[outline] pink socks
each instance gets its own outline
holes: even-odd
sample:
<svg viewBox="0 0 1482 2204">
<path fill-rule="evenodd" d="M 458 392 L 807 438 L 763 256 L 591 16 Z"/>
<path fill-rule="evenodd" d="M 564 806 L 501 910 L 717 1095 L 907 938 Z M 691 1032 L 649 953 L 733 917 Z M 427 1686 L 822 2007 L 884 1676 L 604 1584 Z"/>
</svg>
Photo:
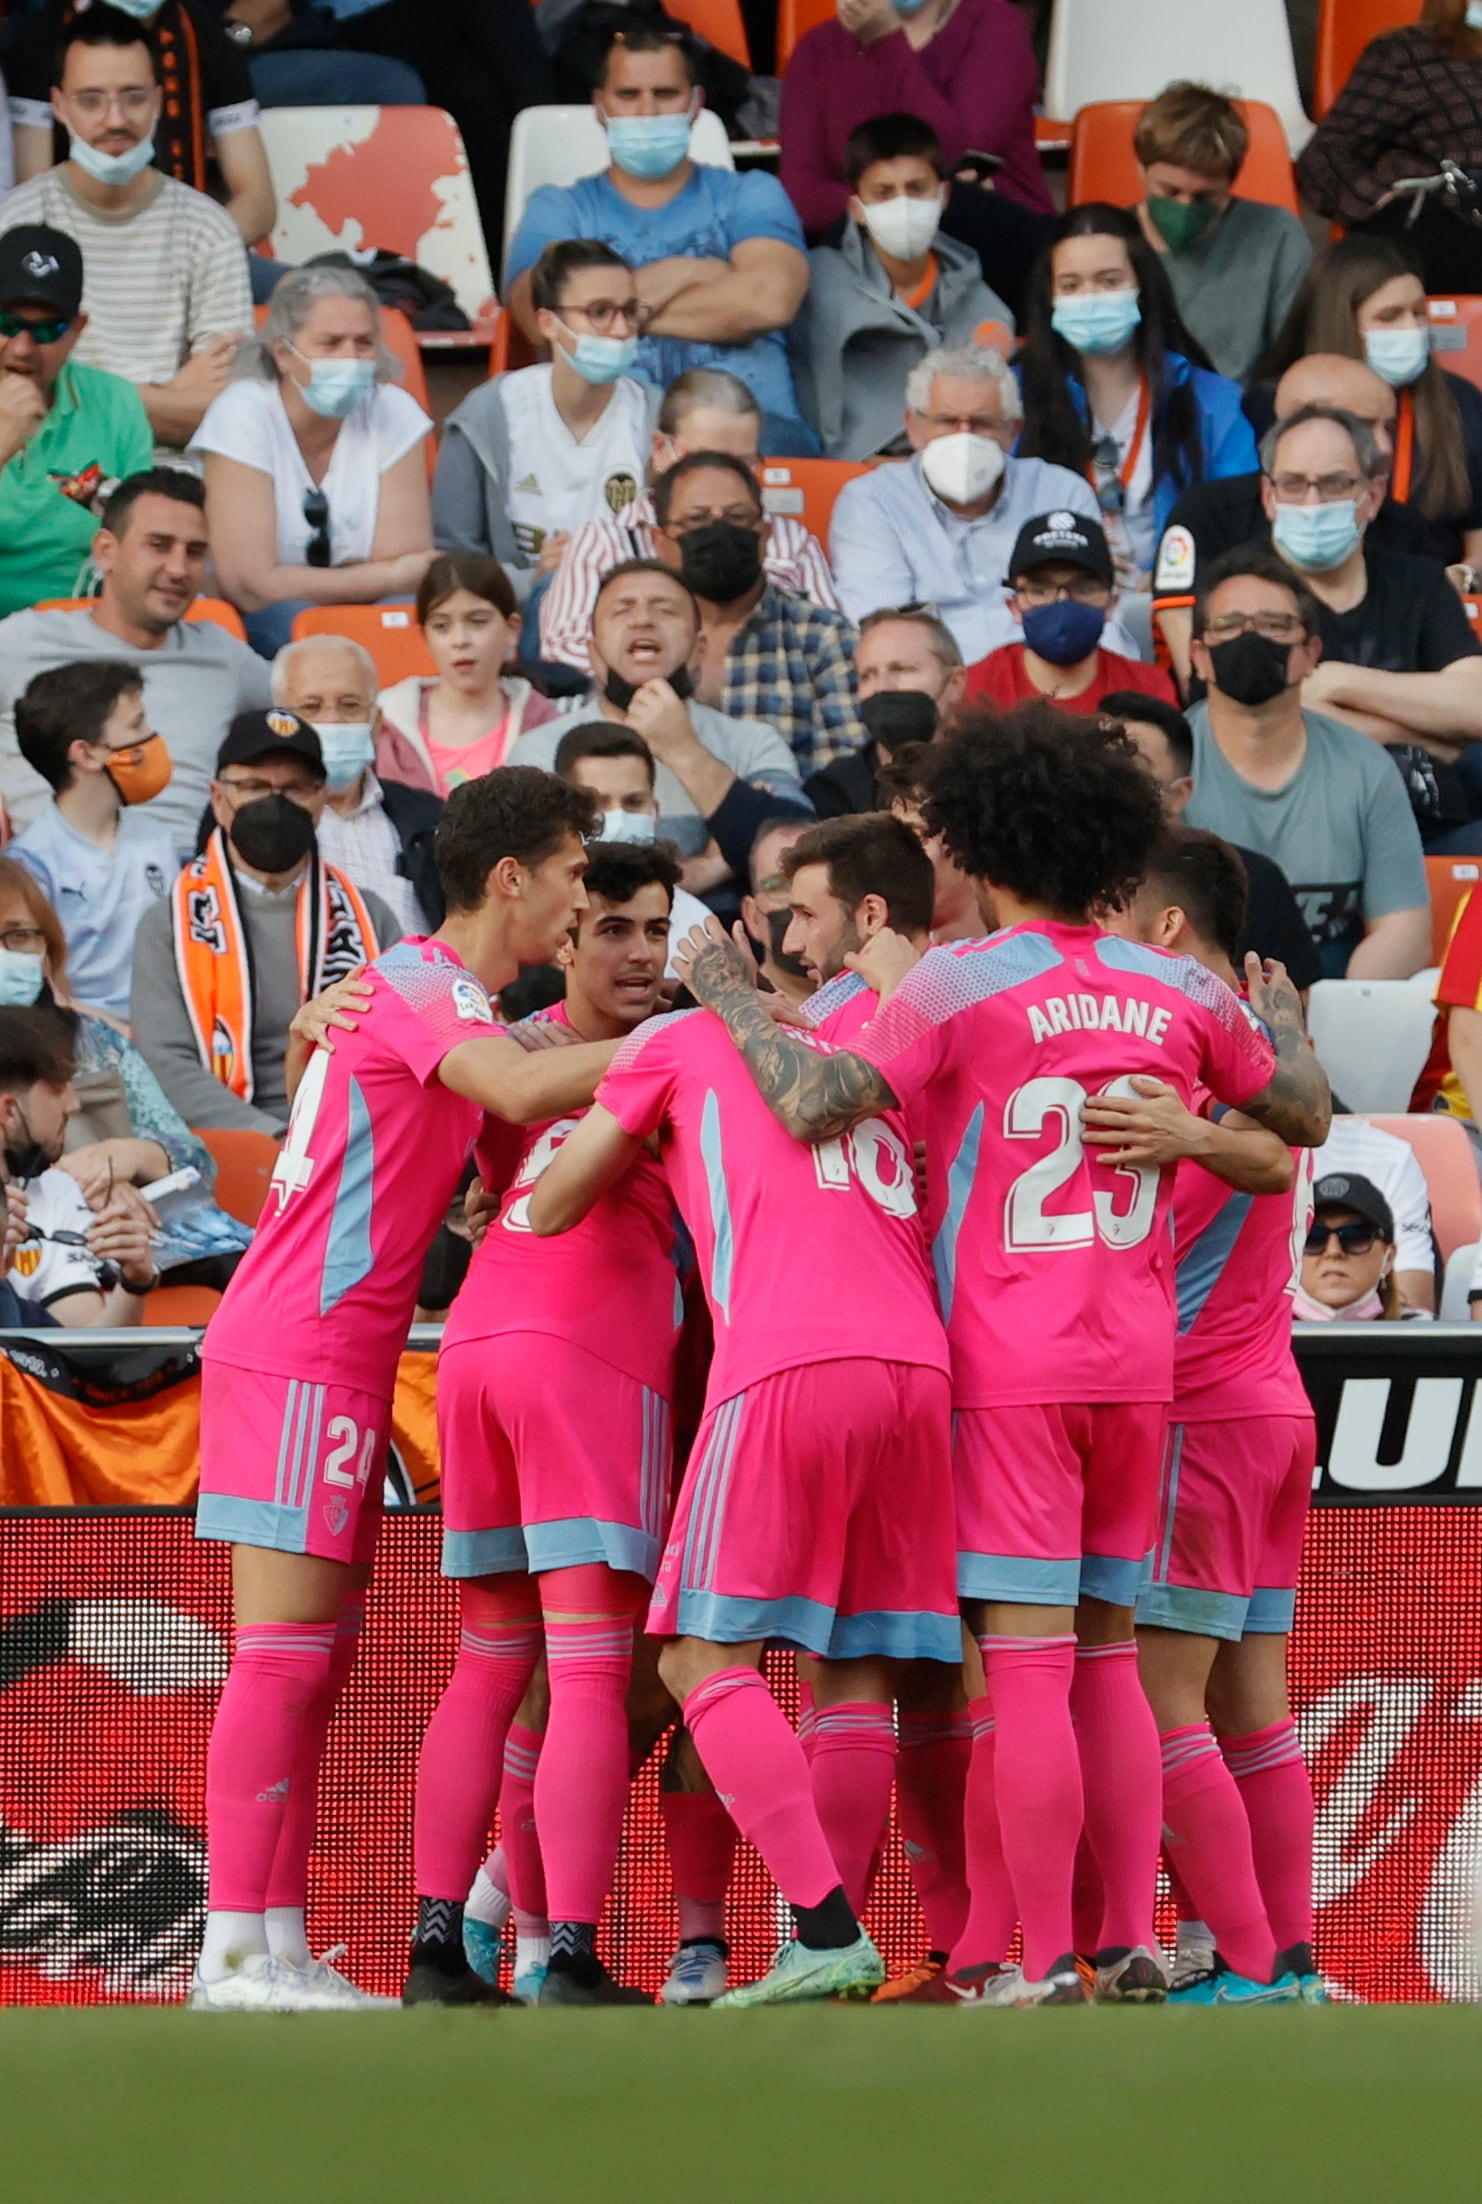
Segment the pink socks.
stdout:
<svg viewBox="0 0 1482 2204">
<path fill-rule="evenodd" d="M 725 1908 L 737 1843 L 737 1827 L 713 1792 L 660 1792 L 660 1809 L 673 1886 L 677 1904 L 680 1940 L 725 1940 Z"/>
<path fill-rule="evenodd" d="M 1239 1787 L 1250 1828 L 1255 1869 L 1277 1951 L 1313 1942 L 1312 1866 L 1314 1805 L 1310 1779 L 1293 1722 L 1289 1718 L 1246 1736 L 1220 1740 L 1224 1760 Z"/>
<path fill-rule="evenodd" d="M 736 1666 L 712 1675 L 684 1700 L 683 1717 L 705 1769 L 737 1826 L 756 1846 L 784 1897 L 795 1907 L 813 1908 L 838 1887 L 840 1876 L 819 1823 L 812 1794 L 807 1763 L 797 1737 L 758 1671 Z"/>
<path fill-rule="evenodd" d="M 1024 1973 L 1029 1980 L 1044 1980 L 1056 1960 L 1072 1950 L 1071 1885 L 1083 1816 L 1081 1765 L 1070 1710 L 1076 1639 L 1069 1634 L 1042 1638 L 984 1637 L 979 1641 L 996 1722 L 994 1780 L 1003 1850 L 1024 1932 Z"/>
<path fill-rule="evenodd" d="M 533 1674 L 541 1647 L 541 1630 L 530 1580 L 517 1576 L 508 1590 L 490 1591 L 467 1583 L 461 1589 L 462 1626 L 455 1668 L 425 1734 L 418 1764 L 414 1816 L 415 1883 L 419 1896 L 463 1904 L 484 1852 L 500 1782 L 506 1733 Z"/>
<path fill-rule="evenodd" d="M 1103 1909 L 1098 1950 L 1139 1946 L 1157 1952 L 1154 1924 L 1157 1866 L 1161 1842 L 1162 1772 L 1156 1723 L 1140 1681 L 1134 1640 L 1109 1645 L 1080 1647 L 1077 1654 L 1071 1701 L 1084 1787 L 1085 1829 L 1103 1885 Z"/>
<path fill-rule="evenodd" d="M 320 1774 L 333 1714 L 353 1669 L 364 1627 L 367 1593 L 362 1589 L 347 1594 L 337 1621 L 326 1681 L 306 1719 L 299 1763 L 295 1770 L 268 1884 L 267 1903 L 268 1909 L 291 1908 L 302 1911 L 306 1905 L 309 1860 L 316 1826 Z"/>
<path fill-rule="evenodd" d="M 863 1916 L 886 1831 L 896 1764 L 896 1738 L 891 1706 L 868 1702 L 850 1702 L 814 1707 L 811 1764 L 812 1789 L 819 1821 L 839 1872 L 838 1877 L 856 1917 Z"/>
<path fill-rule="evenodd" d="M 517 1723 L 512 1723 L 506 1741 L 498 1805 L 500 1848 L 503 1858 L 504 1887 L 516 1912 L 542 1920 L 546 1917 L 545 1874 L 535 1815 L 534 1785 L 544 1734 Z"/>
<path fill-rule="evenodd" d="M 963 1811 L 968 1907 L 962 1930 L 951 1951 L 951 1970 L 983 1964 L 1001 1964 L 1006 1960 L 1018 1920 L 1018 1908 L 1004 1858 L 995 1788 L 996 1732 L 989 1699 L 983 1696 L 970 1702 L 971 1753 L 967 1772 Z"/>
<path fill-rule="evenodd" d="M 1276 1941 L 1265 1910 L 1253 1860 L 1250 1828 L 1240 1794 L 1206 1722 L 1162 1734 L 1164 1840 L 1170 1859 L 1198 1917 L 1207 1924 L 1219 1954 L 1235 1972 L 1260 1983 L 1271 1980 Z"/>
<path fill-rule="evenodd" d="M 328 1695 L 337 1626 L 328 1622 L 247 1624 L 237 1629 L 232 1667 L 219 1704 L 207 1755 L 206 1793 L 211 1911 L 263 1915 L 294 1786 L 307 1790 L 306 1761 L 318 1710 Z M 313 1836 L 312 1793 L 307 1810 L 307 1835 Z"/>
<path fill-rule="evenodd" d="M 624 1703 L 632 1662 L 634 1623 L 630 1612 L 546 1621 L 545 1632 L 550 1681 L 550 1712 L 534 1783 L 535 1812 L 544 1866 L 550 1920 L 597 1925 L 613 1880 L 628 1792 L 628 1729 Z M 550 1605 L 547 1579 L 541 1593 Z"/>
<path fill-rule="evenodd" d="M 945 1713 L 899 1710 L 895 1777 L 899 1825 L 911 1876 L 921 1906 L 928 1949 L 948 1955 L 956 1947 L 969 1912 L 965 1851 L 965 1795 L 973 1746 L 969 1709 Z M 992 1842 L 997 1850 L 996 1817 Z"/>
</svg>

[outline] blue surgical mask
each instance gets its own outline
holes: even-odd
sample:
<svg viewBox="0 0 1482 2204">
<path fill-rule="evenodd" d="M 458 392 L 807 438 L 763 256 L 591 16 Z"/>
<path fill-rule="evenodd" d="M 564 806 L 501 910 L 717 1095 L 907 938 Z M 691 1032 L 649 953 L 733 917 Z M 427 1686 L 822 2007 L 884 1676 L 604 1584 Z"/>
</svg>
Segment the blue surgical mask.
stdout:
<svg viewBox="0 0 1482 2204">
<path fill-rule="evenodd" d="M 564 322 L 557 325 L 573 340 L 573 349 L 564 355 L 578 375 L 592 385 L 605 385 L 626 374 L 635 362 L 639 349 L 637 337 L 618 338 L 571 331 Z"/>
<path fill-rule="evenodd" d="M 1392 387 L 1401 387 L 1415 381 L 1427 366 L 1430 355 L 1430 337 L 1428 328 L 1377 328 L 1364 336 L 1365 360 L 1370 369 Z"/>
<path fill-rule="evenodd" d="M 138 21 L 146 21 L 159 11 L 163 0 L 109 0 L 109 4 L 132 19 Z"/>
<path fill-rule="evenodd" d="M 311 411 L 324 418 L 344 419 L 373 388 L 377 371 L 376 362 L 364 359 L 308 359 L 290 344 L 289 349 L 310 368 L 310 382 L 299 387 Z"/>
<path fill-rule="evenodd" d="M 325 767 L 327 786 L 332 793 L 338 793 L 349 787 L 373 762 L 375 749 L 372 722 L 360 723 L 315 723 Z"/>
<path fill-rule="evenodd" d="M 152 135 L 136 144 L 126 152 L 115 155 L 103 153 L 72 134 L 69 149 L 69 156 L 85 173 L 103 185 L 120 186 L 131 181 L 150 165 L 154 158 L 155 146 Z"/>
<path fill-rule="evenodd" d="M 689 154 L 692 117 L 691 113 L 605 118 L 612 163 L 637 180 L 659 180 L 671 174 Z"/>
<path fill-rule="evenodd" d="M 598 838 L 605 841 L 638 844 L 651 844 L 657 836 L 657 819 L 652 813 L 636 812 L 613 808 L 603 813 L 600 820 Z"/>
<path fill-rule="evenodd" d="M 927 4 L 927 0 L 893 0 L 896 13 L 903 18 L 909 18 L 915 16 Z"/>
<path fill-rule="evenodd" d="M 1134 290 L 1120 290 L 1077 294 L 1055 300 L 1051 317 L 1053 330 L 1078 353 L 1096 355 L 1116 353 L 1128 343 L 1141 321 L 1139 294 Z"/>
<path fill-rule="evenodd" d="M 29 1007 L 35 1004 L 41 993 L 44 977 L 42 957 L 33 954 L 17 952 L 0 946 L 0 1008 Z"/>
<path fill-rule="evenodd" d="M 1049 663 L 1061 667 L 1079 664 L 1097 648 L 1105 625 L 1106 609 L 1061 599 L 1049 605 L 1026 608 L 1022 615 L 1024 642 L 1030 650 Z"/>
<path fill-rule="evenodd" d="M 1356 507 L 1350 499 L 1316 504 L 1277 504 L 1272 524 L 1273 543 L 1300 569 L 1315 572 L 1328 572 L 1341 565 L 1358 544 L 1361 534 Z"/>
</svg>

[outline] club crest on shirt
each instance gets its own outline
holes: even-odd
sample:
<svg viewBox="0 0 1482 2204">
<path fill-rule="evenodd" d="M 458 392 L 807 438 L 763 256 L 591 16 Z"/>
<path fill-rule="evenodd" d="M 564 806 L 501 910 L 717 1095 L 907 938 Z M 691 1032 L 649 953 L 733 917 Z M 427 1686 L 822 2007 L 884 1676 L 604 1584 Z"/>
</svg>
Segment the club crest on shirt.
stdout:
<svg viewBox="0 0 1482 2204">
<path fill-rule="evenodd" d="M 618 469 L 608 476 L 604 485 L 604 496 L 610 510 L 615 514 L 620 513 L 636 500 L 638 489 L 637 479 L 630 470 Z"/>
<path fill-rule="evenodd" d="M 145 866 L 145 880 L 150 893 L 157 898 L 163 898 L 167 891 L 167 884 L 161 867 L 152 863 Z"/>
<path fill-rule="evenodd" d="M 472 977 L 464 976 L 454 980 L 451 992 L 454 1009 L 459 1019 L 471 1022 L 493 1023 L 493 1014 L 484 991 Z"/>
<path fill-rule="evenodd" d="M 349 1503 L 340 1495 L 333 1495 L 325 1499 L 323 1511 L 325 1520 L 331 1536 L 337 1539 L 342 1535 L 349 1518 Z"/>
<path fill-rule="evenodd" d="M 12 1260 L 12 1268 L 23 1278 L 31 1278 L 39 1270 L 42 1258 L 42 1248 L 38 1245 L 24 1243 L 15 1250 Z"/>
<path fill-rule="evenodd" d="M 72 474 L 49 469 L 49 476 L 64 497 L 85 507 L 90 506 L 104 479 L 103 468 L 95 462 Z"/>
</svg>

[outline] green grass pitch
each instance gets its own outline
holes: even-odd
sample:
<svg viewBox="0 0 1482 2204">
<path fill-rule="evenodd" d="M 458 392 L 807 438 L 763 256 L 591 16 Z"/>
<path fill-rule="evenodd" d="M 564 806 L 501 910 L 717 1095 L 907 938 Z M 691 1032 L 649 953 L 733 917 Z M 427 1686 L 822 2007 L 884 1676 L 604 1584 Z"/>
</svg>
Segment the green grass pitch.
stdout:
<svg viewBox="0 0 1482 2204">
<path fill-rule="evenodd" d="M 1474 2008 L 1334 2008 L 1243 2013 L 1097 2010 L 1013 2013 L 805 2008 L 773 2013 L 495 2013 L 225 2018 L 142 2010 L 0 2012 L 0 2194 L 8 2204 L 424 2204 L 472 2198 L 486 2204 L 670 2204 L 861 2204 L 861 2200 L 1046 2200 L 1046 2204 L 1262 2204 L 1266 2198 L 1430 2204 L 1482 2195 L 1482 2012 Z"/>
</svg>

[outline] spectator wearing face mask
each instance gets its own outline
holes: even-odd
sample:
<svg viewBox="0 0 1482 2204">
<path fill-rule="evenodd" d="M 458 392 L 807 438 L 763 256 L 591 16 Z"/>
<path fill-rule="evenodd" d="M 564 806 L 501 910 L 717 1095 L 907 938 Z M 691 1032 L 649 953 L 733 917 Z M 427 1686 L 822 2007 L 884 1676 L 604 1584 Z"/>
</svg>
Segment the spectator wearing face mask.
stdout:
<svg viewBox="0 0 1482 2204">
<path fill-rule="evenodd" d="M 610 843 L 650 844 L 658 839 L 659 820 L 655 759 L 645 740 L 630 729 L 599 719 L 568 727 L 557 747 L 552 768 L 558 777 L 591 793 L 599 805 L 599 838 Z M 695 925 L 702 925 L 710 914 L 706 905 L 680 885 L 673 890 L 670 927 L 671 951 Z"/>
<path fill-rule="evenodd" d="M 1001 647 L 967 672 L 967 695 L 1007 707 L 1042 696 L 1070 711 L 1095 714 L 1108 692 L 1137 690 L 1173 705 L 1176 701 L 1172 679 L 1159 667 L 1106 650 L 1101 639 L 1117 600 L 1112 555 L 1104 531 L 1095 523 L 1065 511 L 1035 517 L 1022 531 L 1010 562 L 1011 609 L 1022 630 L 1022 641 Z"/>
<path fill-rule="evenodd" d="M 755 950 L 764 986 L 796 1005 L 804 1001 L 816 988 L 804 958 L 783 946 L 792 921 L 789 882 L 781 867 L 782 856 L 809 829 L 807 819 L 785 816 L 763 822 L 754 840 L 747 868 L 749 891 L 741 900 L 741 920 Z"/>
<path fill-rule="evenodd" d="M 1314 1213 L 1306 1237 L 1292 1313 L 1298 1322 L 1396 1321 L 1418 1313 L 1403 1303 L 1394 1277 L 1395 1229 L 1388 1203 L 1368 1178 L 1347 1172 L 1324 1176 L 1314 1185 Z"/>
<path fill-rule="evenodd" d="M 965 673 L 954 636 L 934 608 L 925 605 L 879 609 L 861 622 L 854 658 L 860 717 L 869 740 L 863 750 L 837 760 L 808 778 L 804 792 L 821 818 L 878 809 L 880 775 L 905 748 L 929 743 L 949 728 L 964 695 Z"/>
<path fill-rule="evenodd" d="M 800 402 L 830 458 L 861 460 L 903 445 L 902 410 L 909 372 L 934 347 L 976 341 L 1005 343 L 1014 331 L 1013 315 L 985 282 L 975 253 L 939 230 L 948 192 L 939 142 L 931 129 L 913 114 L 887 114 L 863 123 L 850 135 L 844 156 L 851 192 L 841 243 L 818 246 L 810 255 L 810 286 L 789 337 Z"/>
</svg>

